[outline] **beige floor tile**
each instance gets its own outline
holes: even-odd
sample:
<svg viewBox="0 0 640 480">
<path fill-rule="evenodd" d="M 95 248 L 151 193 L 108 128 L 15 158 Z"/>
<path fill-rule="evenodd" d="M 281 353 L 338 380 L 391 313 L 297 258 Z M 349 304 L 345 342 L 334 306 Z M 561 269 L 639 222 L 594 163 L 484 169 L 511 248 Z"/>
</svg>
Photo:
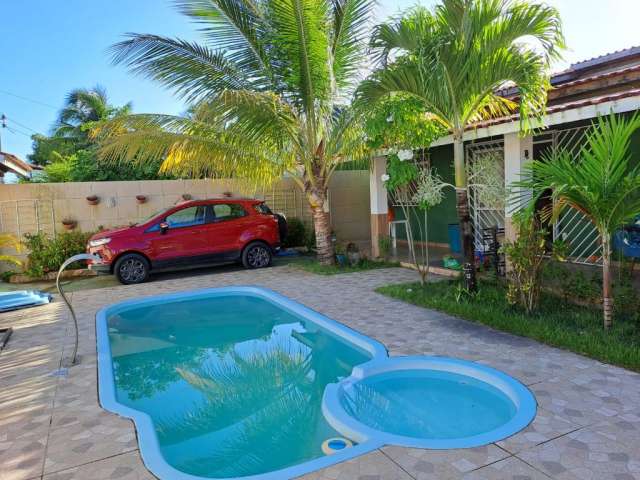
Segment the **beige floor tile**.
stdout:
<svg viewBox="0 0 640 480">
<path fill-rule="evenodd" d="M 342 463 L 337 464 L 328 468 L 308 474 L 299 478 L 305 480 L 411 480 L 411 477 L 387 457 L 379 451 L 375 451 L 370 453 Z"/>
<path fill-rule="evenodd" d="M 87 464 L 82 466 L 69 469 L 58 472 L 45 475 L 43 480 L 155 480 L 155 477 L 145 468 L 137 451 L 134 451 Z"/>
<path fill-rule="evenodd" d="M 452 478 L 459 478 L 472 471 L 505 458 L 510 455 L 494 445 L 467 449 L 447 450 L 434 450 L 412 449 L 397 447 L 383 447 L 383 452 L 412 476 L 418 480 L 438 480 Z"/>
</svg>

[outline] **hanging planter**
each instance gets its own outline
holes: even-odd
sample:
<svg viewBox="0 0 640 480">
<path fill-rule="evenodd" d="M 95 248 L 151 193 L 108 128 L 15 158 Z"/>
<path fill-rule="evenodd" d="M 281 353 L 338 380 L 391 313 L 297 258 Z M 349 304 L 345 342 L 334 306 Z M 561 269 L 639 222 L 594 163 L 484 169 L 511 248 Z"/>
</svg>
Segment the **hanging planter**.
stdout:
<svg viewBox="0 0 640 480">
<path fill-rule="evenodd" d="M 144 195 L 136 195 L 136 200 L 138 204 L 142 204 L 146 203 L 147 199 L 148 198 Z"/>
<path fill-rule="evenodd" d="M 71 230 L 75 229 L 77 225 L 77 221 L 72 219 L 70 219 L 66 218 L 68 219 L 63 219 L 61 223 L 66 230 Z"/>
<path fill-rule="evenodd" d="M 183 194 L 182 193 L 182 198 L 184 201 L 188 201 L 192 199 L 192 195 L 187 193 Z"/>
<path fill-rule="evenodd" d="M 98 205 L 100 201 L 100 199 L 98 196 L 94 195 L 89 195 L 91 196 L 87 196 L 86 199 L 89 205 Z"/>
</svg>

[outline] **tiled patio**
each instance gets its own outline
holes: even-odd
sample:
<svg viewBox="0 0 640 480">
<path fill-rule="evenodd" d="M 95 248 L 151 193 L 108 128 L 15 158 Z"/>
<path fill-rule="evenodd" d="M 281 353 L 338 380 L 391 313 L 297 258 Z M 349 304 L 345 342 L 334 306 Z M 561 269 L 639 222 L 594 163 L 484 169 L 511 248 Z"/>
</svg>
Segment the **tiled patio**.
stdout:
<svg viewBox="0 0 640 480">
<path fill-rule="evenodd" d="M 437 312 L 425 310 L 378 295 L 372 290 L 379 285 L 416 279 L 416 273 L 401 268 L 325 277 L 284 266 L 255 272 L 220 272 L 188 278 L 158 281 L 134 287 L 118 287 L 74 293 L 73 301 L 80 315 L 82 364 L 71 369 L 67 377 L 50 376 L 58 367 L 62 357 L 69 354 L 70 338 L 65 330 L 71 322 L 61 303 L 0 315 L 0 327 L 13 325 L 15 332 L 6 349 L 0 355 L 0 480 L 104 480 L 111 479 L 134 480 L 155 478 L 144 468 L 138 453 L 133 423 L 101 410 L 97 401 L 94 314 L 99 307 L 131 297 L 232 284 L 255 284 L 272 288 L 385 343 L 392 355 L 439 354 L 474 360 L 506 371 L 531 387 L 540 405 L 536 420 L 524 431 L 499 443 L 467 450 L 433 451 L 386 447 L 356 459 L 306 476 L 310 479 L 408 480 L 413 479 L 494 479 L 623 480 L 640 479 L 640 375 L 527 340 L 493 331 Z"/>
</svg>

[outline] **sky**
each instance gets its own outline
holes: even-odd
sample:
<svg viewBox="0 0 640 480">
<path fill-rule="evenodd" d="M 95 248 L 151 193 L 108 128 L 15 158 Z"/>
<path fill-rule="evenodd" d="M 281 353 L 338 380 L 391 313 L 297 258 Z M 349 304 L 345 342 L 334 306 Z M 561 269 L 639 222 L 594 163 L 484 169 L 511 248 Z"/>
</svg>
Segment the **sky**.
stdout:
<svg viewBox="0 0 640 480">
<path fill-rule="evenodd" d="M 176 11 L 171 0 L 0 0 L 0 17 L 3 26 L 0 36 L 0 114 L 6 114 L 8 128 L 0 129 L 1 149 L 25 159 L 31 150 L 30 136 L 34 133 L 48 133 L 67 92 L 75 88 L 88 88 L 98 84 L 106 87 L 112 105 L 123 105 L 131 100 L 135 113 L 154 112 L 177 114 L 184 111 L 185 105 L 171 93 L 149 80 L 132 75 L 122 66 L 112 65 L 107 51 L 110 45 L 122 39 L 126 32 L 152 33 L 192 40 L 199 39 L 197 27 Z M 559 9 L 563 22 L 568 48 L 563 61 L 554 66 L 555 70 L 563 69 L 571 63 L 640 44 L 640 29 L 637 22 L 640 17 L 640 0 L 545 0 Z M 419 3 L 431 7 L 437 0 L 379 0 L 374 20 L 381 21 Z"/>
</svg>

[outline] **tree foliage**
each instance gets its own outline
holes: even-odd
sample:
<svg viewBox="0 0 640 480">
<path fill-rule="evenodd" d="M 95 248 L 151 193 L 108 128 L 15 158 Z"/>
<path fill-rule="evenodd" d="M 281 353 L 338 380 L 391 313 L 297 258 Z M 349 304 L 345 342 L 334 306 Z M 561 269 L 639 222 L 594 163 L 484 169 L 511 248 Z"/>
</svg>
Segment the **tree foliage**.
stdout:
<svg viewBox="0 0 640 480">
<path fill-rule="evenodd" d="M 640 114 L 627 117 L 612 114 L 598 119 L 591 127 L 577 159 L 566 149 L 554 150 L 539 160 L 535 160 L 526 166 L 523 180 L 513 185 L 520 192 L 532 193 L 527 209 L 534 210 L 537 201 L 551 191 L 551 201 L 540 213 L 542 219 L 550 223 L 555 222 L 569 207 L 582 212 L 593 224 L 599 233 L 602 246 L 604 322 L 606 328 L 611 327 L 613 308 L 610 270 L 611 250 L 611 237 L 614 231 L 640 214 L 640 164 L 632 160 L 630 145 L 632 135 L 640 129 Z"/>
<path fill-rule="evenodd" d="M 43 173 L 31 180 L 35 182 L 50 182 L 54 183 L 65 182 L 120 180 L 138 180 L 174 178 L 171 174 L 159 174 L 162 158 L 139 165 L 117 160 L 108 164 L 97 157 L 98 144 L 89 134 L 90 129 L 98 123 L 130 114 L 131 110 L 131 103 L 118 107 L 112 106 L 108 101 L 106 90 L 98 85 L 93 89 L 75 89 L 68 94 L 53 126 L 51 136 L 37 134 L 33 136 L 33 153 L 28 157 L 31 162 L 45 167 Z"/>
<path fill-rule="evenodd" d="M 180 0 L 178 4 L 181 12 L 200 25 L 205 41 L 200 44 L 152 34 L 133 34 L 113 47 L 114 61 L 127 66 L 135 73 L 152 79 L 169 88 L 192 105 L 189 116 L 131 115 L 109 121 L 94 131 L 103 142 L 101 152 L 107 160 L 115 157 L 141 162 L 164 157 L 163 171 L 183 175 L 223 176 L 244 179 L 254 186 L 267 184 L 287 173 L 299 184 L 313 210 L 319 257 L 324 262 L 333 262 L 333 254 L 327 215 L 324 209 L 330 176 L 342 162 L 363 158 L 369 152 L 363 138 L 362 119 L 347 106 L 347 100 L 354 88 L 363 57 L 373 0 Z"/>
</svg>

